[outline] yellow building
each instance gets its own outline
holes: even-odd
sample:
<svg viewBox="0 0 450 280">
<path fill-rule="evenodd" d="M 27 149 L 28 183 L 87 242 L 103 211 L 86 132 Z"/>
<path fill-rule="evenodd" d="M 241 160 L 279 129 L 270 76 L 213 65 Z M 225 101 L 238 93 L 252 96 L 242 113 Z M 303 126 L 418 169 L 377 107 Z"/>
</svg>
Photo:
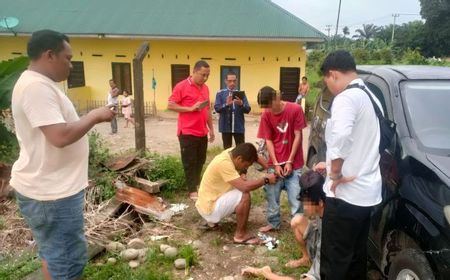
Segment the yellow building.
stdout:
<svg viewBox="0 0 450 280">
<path fill-rule="evenodd" d="M 25 1 L 10 1 L 2 5 L 2 14 L 19 19 L 16 27 L 0 28 L 0 61 L 26 54 L 26 42 L 33 31 L 47 28 L 63 32 L 69 36 L 73 50 L 73 70 L 69 79 L 64 85 L 70 98 L 82 112 L 96 100 L 98 105 L 104 104 L 109 89 L 108 80 L 113 78 L 120 88 L 133 92 L 133 58 L 143 42 L 149 42 L 151 48 L 143 62 L 144 101 L 150 104 L 155 96 L 156 106 L 160 111 L 166 108 L 168 98 L 175 84 L 189 75 L 196 61 L 203 59 L 210 63 L 211 73 L 208 82 L 211 100 L 215 100 L 215 94 L 222 86 L 225 73 L 232 69 L 238 74 L 239 88 L 246 91 L 250 104 L 256 109 L 256 95 L 259 88 L 266 85 L 280 89 L 288 100 L 295 99 L 299 78 L 305 74 L 306 43 L 322 41 L 324 35 L 315 29 L 268 0 L 236 0 L 220 1 L 214 0 L 168 1 L 160 0 L 156 1 L 136 0 L 132 5 L 115 0 L 107 1 L 58 1 L 44 0 L 31 2 L 32 7 L 21 7 Z M 156 79 L 156 90 L 152 89 L 152 77 Z"/>
</svg>

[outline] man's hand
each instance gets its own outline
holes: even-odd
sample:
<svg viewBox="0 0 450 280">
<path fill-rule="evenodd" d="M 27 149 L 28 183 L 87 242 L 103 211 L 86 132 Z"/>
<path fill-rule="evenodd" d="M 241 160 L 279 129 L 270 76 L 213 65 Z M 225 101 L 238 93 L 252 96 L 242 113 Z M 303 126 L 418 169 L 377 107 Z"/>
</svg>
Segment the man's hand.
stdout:
<svg viewBox="0 0 450 280">
<path fill-rule="evenodd" d="M 315 171 L 319 172 L 321 175 L 325 176 L 326 174 L 326 163 L 324 162 L 320 162 L 318 163 L 312 167 L 312 170 Z"/>
<path fill-rule="evenodd" d="M 351 177 L 342 177 L 336 180 L 332 180 L 332 184 L 330 188 L 330 189 L 335 196 L 336 194 L 336 189 L 338 185 L 347 183 L 352 181 L 357 177 L 353 176 L 349 176 Z"/>
<path fill-rule="evenodd" d="M 291 174 L 293 169 L 292 168 L 292 163 L 288 162 L 284 165 L 283 172 L 283 176 L 287 177 L 288 176 Z"/>
<path fill-rule="evenodd" d="M 234 100 L 233 99 L 234 104 L 239 105 L 237 106 L 242 106 L 243 105 L 243 101 L 238 97 L 236 96 Z"/>
<path fill-rule="evenodd" d="M 266 174 L 265 177 L 266 178 L 268 179 L 270 184 L 275 184 L 277 180 L 277 175 L 273 173 L 268 173 L 270 174 Z"/>
<path fill-rule="evenodd" d="M 233 100 L 231 95 L 229 95 L 228 97 L 227 95 L 226 101 L 226 105 L 229 106 L 233 103 Z"/>
<path fill-rule="evenodd" d="M 275 168 L 275 174 L 278 175 L 278 176 L 283 178 L 284 176 L 283 177 L 284 172 L 282 167 L 280 165 L 276 165 Z"/>
<path fill-rule="evenodd" d="M 210 130 L 209 133 L 209 137 L 208 141 L 211 143 L 214 142 L 215 138 L 215 135 L 213 130 Z"/>
<path fill-rule="evenodd" d="M 200 109 L 202 103 L 201 101 L 197 101 L 194 105 L 190 107 L 190 111 L 192 112 L 196 111 L 200 111 L 201 107 Z"/>
<path fill-rule="evenodd" d="M 93 110 L 88 113 L 91 117 L 93 117 L 96 122 L 96 123 L 105 122 L 111 121 L 112 119 L 116 114 L 115 110 L 112 110 L 114 107 L 108 105 L 108 106 L 98 108 Z"/>
</svg>

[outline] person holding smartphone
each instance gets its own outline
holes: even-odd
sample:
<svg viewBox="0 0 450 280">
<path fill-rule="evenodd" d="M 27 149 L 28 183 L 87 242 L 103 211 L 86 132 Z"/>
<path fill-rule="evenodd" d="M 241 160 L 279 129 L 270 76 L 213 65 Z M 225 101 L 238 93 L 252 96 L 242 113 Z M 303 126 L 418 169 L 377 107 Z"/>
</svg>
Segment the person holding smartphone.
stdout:
<svg viewBox="0 0 450 280">
<path fill-rule="evenodd" d="M 234 139 L 236 147 L 237 145 L 245 142 L 245 119 L 244 114 L 247 114 L 252 110 L 244 93 L 241 97 L 233 93 L 236 93 L 237 81 L 237 76 L 233 71 L 229 71 L 226 76 L 225 83 L 227 87 L 217 92 L 214 108 L 217 113 L 219 113 L 219 131 L 222 135 L 223 145 L 224 149 L 230 148 L 232 145 L 232 137 Z"/>
<path fill-rule="evenodd" d="M 201 60 L 196 62 L 191 76 L 177 84 L 174 88 L 172 94 L 169 98 L 168 103 L 168 109 L 179 113 L 177 133 L 179 139 L 181 152 L 181 157 L 186 179 L 185 181 L 189 194 L 189 198 L 193 200 L 198 200 L 198 195 L 197 188 L 200 183 L 200 177 L 203 166 L 205 162 L 208 142 L 213 142 L 215 137 L 212 120 L 211 111 L 209 107 L 209 91 L 208 87 L 205 83 L 208 79 L 210 72 L 209 64 L 205 61 Z"/>
</svg>

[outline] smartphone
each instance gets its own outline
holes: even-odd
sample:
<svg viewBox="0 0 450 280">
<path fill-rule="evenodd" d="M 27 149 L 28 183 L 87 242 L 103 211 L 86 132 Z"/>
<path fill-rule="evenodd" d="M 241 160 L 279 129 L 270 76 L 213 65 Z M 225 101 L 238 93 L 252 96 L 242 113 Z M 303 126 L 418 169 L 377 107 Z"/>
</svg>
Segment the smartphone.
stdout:
<svg viewBox="0 0 450 280">
<path fill-rule="evenodd" d="M 232 93 L 233 99 L 237 99 L 235 98 L 237 97 L 242 100 L 244 99 L 245 95 L 245 91 L 233 91 Z"/>
<path fill-rule="evenodd" d="M 203 101 L 200 103 L 199 109 L 202 109 L 208 105 L 209 101 L 207 100 Z"/>
</svg>

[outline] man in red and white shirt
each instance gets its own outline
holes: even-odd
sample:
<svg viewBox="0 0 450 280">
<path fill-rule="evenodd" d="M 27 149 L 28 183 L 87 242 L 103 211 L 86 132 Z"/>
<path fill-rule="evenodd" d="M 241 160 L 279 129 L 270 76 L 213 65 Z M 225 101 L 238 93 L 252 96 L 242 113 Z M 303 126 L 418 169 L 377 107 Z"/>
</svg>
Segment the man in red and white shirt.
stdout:
<svg viewBox="0 0 450 280">
<path fill-rule="evenodd" d="M 304 163 L 302 147 L 302 129 L 306 127 L 306 123 L 302 108 L 298 104 L 287 102 L 281 100 L 281 94 L 270 87 L 266 86 L 261 89 L 258 94 L 258 105 L 266 110 L 262 113 L 258 134 L 258 138 L 265 139 L 268 152 L 270 157 L 269 162 L 269 172 L 274 172 L 279 178 L 275 184 L 269 184 L 265 185 L 266 197 L 268 202 L 267 217 L 268 224 L 260 229 L 261 232 L 265 232 L 275 229 L 279 229 L 281 224 L 280 207 L 280 195 L 283 188 L 287 193 L 292 217 L 296 214 L 304 212 L 297 198 L 300 191 L 299 178 Z"/>
<path fill-rule="evenodd" d="M 177 134 L 179 139 L 181 152 L 181 157 L 185 174 L 186 185 L 188 189 L 190 198 L 194 200 L 198 198 L 197 188 L 200 182 L 200 177 L 202 169 L 206 159 L 207 146 L 209 133 L 209 142 L 213 142 L 215 138 L 210 107 L 209 90 L 205 83 L 210 75 L 210 68 L 207 62 L 200 60 L 195 64 L 192 76 L 178 83 L 173 90 L 173 92 L 168 101 L 168 109 L 179 112 Z"/>
</svg>

